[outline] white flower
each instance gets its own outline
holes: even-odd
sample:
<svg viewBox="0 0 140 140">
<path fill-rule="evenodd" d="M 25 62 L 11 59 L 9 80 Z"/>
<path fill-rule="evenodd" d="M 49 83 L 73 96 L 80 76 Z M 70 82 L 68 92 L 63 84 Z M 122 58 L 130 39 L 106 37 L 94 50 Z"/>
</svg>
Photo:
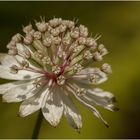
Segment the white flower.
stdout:
<svg viewBox="0 0 140 140">
<path fill-rule="evenodd" d="M 105 125 L 108 126 L 107 122 L 104 120 L 98 111 L 94 106 L 97 105 L 101 106 L 112 111 L 116 111 L 118 109 L 113 105 L 115 97 L 109 92 L 104 91 L 98 88 L 93 88 L 94 86 L 99 84 L 107 80 L 108 75 L 112 72 L 109 64 L 105 63 L 99 68 L 91 67 L 90 64 L 102 60 L 102 58 L 107 52 L 107 51 L 103 44 L 97 45 L 96 38 L 88 37 L 88 29 L 83 25 L 78 26 L 72 21 L 67 20 L 63 20 L 60 18 L 55 18 L 47 22 L 43 21 L 35 23 L 36 26 L 36 31 L 31 24 L 23 28 L 24 36 L 19 34 L 14 35 L 11 40 L 7 47 L 9 50 L 9 54 L 0 54 L 0 78 L 12 80 L 16 81 L 6 84 L 0 85 L 0 92 L 3 96 L 3 101 L 10 103 L 11 102 L 22 102 L 19 111 L 19 115 L 23 117 L 27 116 L 40 109 L 41 109 L 44 116 L 47 121 L 53 126 L 57 126 L 63 114 L 73 128 L 79 131 L 82 126 L 82 120 L 79 111 L 72 101 L 70 96 L 73 96 L 80 102 L 93 112 L 95 116 L 102 120 Z"/>
</svg>

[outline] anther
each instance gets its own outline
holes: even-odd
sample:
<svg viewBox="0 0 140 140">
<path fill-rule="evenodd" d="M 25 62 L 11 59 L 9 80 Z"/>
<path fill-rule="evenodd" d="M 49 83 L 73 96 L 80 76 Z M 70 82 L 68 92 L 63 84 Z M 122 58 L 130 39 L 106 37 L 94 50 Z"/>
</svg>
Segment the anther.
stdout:
<svg viewBox="0 0 140 140">
<path fill-rule="evenodd" d="M 102 61 L 103 58 L 102 57 L 100 53 L 99 52 L 95 52 L 94 54 L 93 52 L 93 59 L 96 61 Z"/>
<path fill-rule="evenodd" d="M 76 39 L 77 38 L 79 37 L 79 28 L 77 27 L 71 31 L 71 37 Z"/>
<path fill-rule="evenodd" d="M 56 74 L 59 74 L 61 70 L 61 68 L 57 66 L 53 66 L 52 68 L 52 72 Z"/>
<path fill-rule="evenodd" d="M 10 72 L 13 74 L 17 74 L 19 69 L 19 67 L 15 65 L 12 65 L 10 68 Z"/>
<path fill-rule="evenodd" d="M 108 54 L 108 50 L 105 48 L 103 44 L 100 44 L 98 47 L 98 49 L 101 55 L 103 56 L 107 54 Z"/>
<path fill-rule="evenodd" d="M 97 83 L 100 78 L 101 77 L 97 74 L 91 74 L 89 80 L 89 82 L 93 84 L 97 84 Z"/>
<path fill-rule="evenodd" d="M 60 32 L 61 33 L 65 31 L 66 30 L 66 26 L 61 24 L 58 28 Z"/>
<path fill-rule="evenodd" d="M 53 38 L 54 44 L 59 45 L 61 42 L 61 38 L 59 37 L 55 37 Z"/>
<path fill-rule="evenodd" d="M 60 32 L 58 28 L 54 28 L 56 29 L 53 29 L 50 31 L 53 36 L 58 36 Z"/>
<path fill-rule="evenodd" d="M 82 88 L 78 88 L 76 92 L 78 96 L 85 95 L 86 93 L 86 89 Z"/>
<path fill-rule="evenodd" d="M 21 63 L 21 67 L 24 68 L 28 68 L 29 67 L 29 63 L 27 61 L 23 60 Z"/>
<path fill-rule="evenodd" d="M 64 20 L 63 19 L 62 24 L 67 26 L 68 28 L 72 28 L 74 26 L 74 22 L 69 20 Z"/>
<path fill-rule="evenodd" d="M 28 34 L 32 36 L 33 38 L 35 31 L 33 28 Z"/>
<path fill-rule="evenodd" d="M 111 74 L 112 72 L 111 66 L 109 64 L 105 63 L 104 63 L 101 68 L 101 70 L 107 74 Z"/>
<path fill-rule="evenodd" d="M 88 28 L 83 25 L 81 25 L 79 26 L 80 36 L 85 37 L 89 36 L 88 35 Z"/>
<path fill-rule="evenodd" d="M 66 56 L 66 53 L 63 51 L 59 51 L 58 53 L 58 57 L 61 58 Z"/>
<path fill-rule="evenodd" d="M 88 50 L 86 51 L 85 51 L 83 55 L 84 59 L 89 60 L 93 58 L 93 57 L 92 53 Z"/>
<path fill-rule="evenodd" d="M 66 79 L 63 75 L 59 75 L 61 76 L 57 77 L 57 84 L 61 86 L 65 84 Z"/>
<path fill-rule="evenodd" d="M 74 22 L 72 21 L 68 21 L 67 23 L 67 27 L 70 28 L 72 28 L 74 26 Z"/>
<path fill-rule="evenodd" d="M 39 59 L 42 59 L 44 56 L 42 51 L 40 50 L 37 51 Z"/>
<path fill-rule="evenodd" d="M 76 46 L 73 50 L 73 53 L 71 57 L 72 58 L 73 58 L 79 54 L 85 47 L 84 45 L 80 45 Z M 83 56 L 82 55 L 84 54 L 81 54 L 82 58 Z"/>
<path fill-rule="evenodd" d="M 23 28 L 23 32 L 27 34 L 32 30 L 32 25 L 30 24 L 24 27 Z"/>
<path fill-rule="evenodd" d="M 86 44 L 87 46 L 96 48 L 97 44 L 95 40 L 92 38 L 90 37 L 86 39 Z"/>
<path fill-rule="evenodd" d="M 21 36 L 22 38 L 21 34 L 18 33 L 12 37 L 12 41 L 18 43 L 22 40 Z"/>
<path fill-rule="evenodd" d="M 82 37 L 79 37 L 78 39 L 78 43 L 81 45 L 85 45 L 86 41 L 86 38 Z"/>
<path fill-rule="evenodd" d="M 37 29 L 41 32 L 45 32 L 47 30 L 48 24 L 49 23 L 41 22 L 37 22 L 36 25 Z"/>
<path fill-rule="evenodd" d="M 75 64 L 73 69 L 74 71 L 74 72 L 78 73 L 84 68 L 80 65 L 82 64 L 77 64 L 79 63 Z"/>
<path fill-rule="evenodd" d="M 33 38 L 29 33 L 26 37 L 25 35 L 24 42 L 27 46 L 28 45 L 32 44 L 33 40 Z"/>
<path fill-rule="evenodd" d="M 71 40 L 70 36 L 65 36 L 63 39 L 63 44 L 66 45 L 70 45 L 71 44 Z"/>
<path fill-rule="evenodd" d="M 60 18 L 55 18 L 49 21 L 50 26 L 55 27 L 59 25 L 60 23 L 61 25 L 62 19 Z"/>
<path fill-rule="evenodd" d="M 36 40 L 37 40 L 41 39 L 41 35 L 42 37 L 41 32 L 37 31 L 33 33 L 35 34 L 33 35 Z"/>
<path fill-rule="evenodd" d="M 52 38 L 47 38 L 42 41 L 44 42 L 42 42 L 45 47 L 50 47 L 52 43 Z"/>
<path fill-rule="evenodd" d="M 44 65 L 47 65 L 45 64 L 51 65 L 52 64 L 51 61 L 50 57 L 44 56 L 46 57 L 41 58 L 43 59 L 41 60 Z"/>
</svg>

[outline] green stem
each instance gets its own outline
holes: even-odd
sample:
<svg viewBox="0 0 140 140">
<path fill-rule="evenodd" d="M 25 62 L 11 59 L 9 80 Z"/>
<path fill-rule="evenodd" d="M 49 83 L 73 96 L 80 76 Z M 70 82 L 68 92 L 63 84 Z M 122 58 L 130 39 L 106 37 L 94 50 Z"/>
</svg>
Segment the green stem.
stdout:
<svg viewBox="0 0 140 140">
<path fill-rule="evenodd" d="M 40 110 L 38 115 L 36 123 L 32 134 L 32 139 L 38 139 L 39 134 L 42 122 L 43 118 L 43 116 L 41 110 Z"/>
</svg>

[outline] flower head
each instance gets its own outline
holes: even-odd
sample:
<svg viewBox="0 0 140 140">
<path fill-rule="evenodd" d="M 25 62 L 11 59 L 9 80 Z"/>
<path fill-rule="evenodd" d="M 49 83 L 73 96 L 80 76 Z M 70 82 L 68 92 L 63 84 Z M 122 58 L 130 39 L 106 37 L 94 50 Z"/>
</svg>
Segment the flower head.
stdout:
<svg viewBox="0 0 140 140">
<path fill-rule="evenodd" d="M 87 27 L 83 25 L 78 25 L 74 22 L 69 20 L 63 20 L 60 18 L 55 18 L 45 22 L 44 20 L 35 23 L 35 30 L 31 24 L 30 24 L 23 28 L 24 35 L 19 34 L 19 33 L 13 36 L 7 47 L 9 49 L 8 54 L 0 54 L 0 78 L 12 80 L 16 80 L 16 81 L 1 85 L 0 86 L 0 94 L 3 94 L 3 101 L 8 102 L 22 102 L 19 111 L 19 115 L 23 117 L 27 116 L 40 109 L 41 109 L 44 116 L 47 121 L 53 126 L 57 126 L 63 114 L 64 114 L 70 124 L 74 129 L 79 130 L 82 126 L 82 120 L 79 111 L 72 101 L 71 97 L 74 97 L 92 111 L 94 115 L 100 119 L 107 126 L 108 126 L 107 122 L 104 120 L 98 111 L 94 106 L 97 105 L 101 106 L 112 111 L 116 111 L 117 109 L 114 104 L 114 97 L 111 93 L 98 88 L 94 88 L 94 86 L 104 82 L 108 79 L 108 75 L 112 72 L 109 64 L 105 63 L 99 68 L 89 66 L 97 62 L 103 60 L 103 56 L 108 53 L 107 49 L 105 48 L 103 44 L 97 44 L 97 39 L 99 38 L 89 36 L 89 32 Z"/>
</svg>

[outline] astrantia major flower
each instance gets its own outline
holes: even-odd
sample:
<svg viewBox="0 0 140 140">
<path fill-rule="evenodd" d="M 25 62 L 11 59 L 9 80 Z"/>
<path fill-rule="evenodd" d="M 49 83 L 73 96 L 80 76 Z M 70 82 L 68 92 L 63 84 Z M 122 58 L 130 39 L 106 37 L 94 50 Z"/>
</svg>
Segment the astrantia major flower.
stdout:
<svg viewBox="0 0 140 140">
<path fill-rule="evenodd" d="M 34 27 L 30 24 L 23 28 L 24 35 L 18 34 L 14 35 L 11 40 L 7 47 L 9 49 L 8 54 L 0 54 L 0 78 L 12 80 L 16 81 L 1 85 L 0 86 L 0 94 L 4 94 L 2 95 L 3 101 L 10 103 L 11 102 L 22 102 L 19 111 L 19 115 L 23 117 L 31 114 L 40 109 L 42 110 L 43 115 L 48 122 L 53 126 L 57 126 L 63 114 L 64 114 L 70 124 L 73 128 L 78 130 L 82 127 L 82 123 L 81 116 L 77 108 L 72 101 L 71 97 L 74 97 L 92 111 L 94 115 L 100 119 L 106 126 L 108 126 L 107 122 L 103 118 L 95 107 L 96 104 L 112 111 L 116 111 L 117 109 L 114 104 L 114 97 L 111 93 L 98 88 L 94 88 L 94 86 L 104 82 L 108 79 L 108 75 L 112 72 L 109 64 L 104 63 L 100 68 L 89 66 L 94 63 L 102 60 L 104 55 L 108 53 L 107 49 L 105 48 L 103 44 L 97 44 L 97 37 L 93 37 L 89 36 L 88 28 L 83 25 L 78 25 L 74 22 L 69 20 L 63 20 L 60 18 L 54 18 L 45 23 L 45 20 L 41 20 L 41 22 L 36 22 Z"/>
</svg>

